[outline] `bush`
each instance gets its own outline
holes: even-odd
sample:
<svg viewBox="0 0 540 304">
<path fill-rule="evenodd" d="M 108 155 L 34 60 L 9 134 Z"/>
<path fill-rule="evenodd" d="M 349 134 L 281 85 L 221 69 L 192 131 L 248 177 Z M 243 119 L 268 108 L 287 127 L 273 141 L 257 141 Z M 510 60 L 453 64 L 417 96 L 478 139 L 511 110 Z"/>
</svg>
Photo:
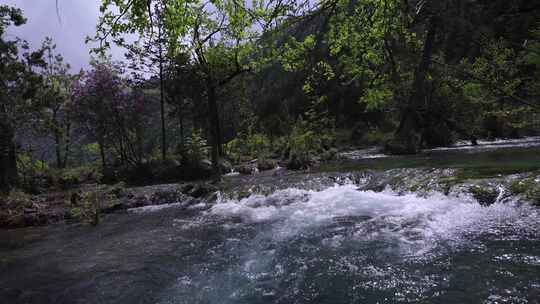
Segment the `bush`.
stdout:
<svg viewBox="0 0 540 304">
<path fill-rule="evenodd" d="M 362 138 L 362 143 L 369 146 L 378 145 L 382 146 L 383 145 L 387 142 L 393 138 L 393 133 L 389 132 L 384 132 L 377 130 L 371 130 L 364 134 Z"/>
<path fill-rule="evenodd" d="M 5 203 L 5 208 L 10 209 L 19 209 L 21 210 L 25 208 L 32 208 L 33 206 L 32 196 L 19 190 L 13 190 L 6 196 L 2 199 Z"/>
<path fill-rule="evenodd" d="M 311 130 L 307 124 L 301 120 L 294 126 L 289 138 L 288 147 L 288 158 L 287 167 L 290 169 L 304 169 L 309 167 L 313 162 L 314 156 L 321 154 L 332 147 L 335 139 L 334 132 L 330 130 L 326 130 L 318 132 Z"/>
<path fill-rule="evenodd" d="M 136 166 L 125 166 L 118 169 L 115 174 L 118 180 L 121 180 L 132 185 L 141 185 L 161 183 L 167 183 L 176 182 L 182 180 L 194 180 L 203 179 L 211 177 L 213 173 L 211 164 L 206 160 L 194 161 L 196 160 L 185 161 L 181 164 L 178 160 L 169 159 L 164 161 L 158 160 L 144 162 Z"/>
<path fill-rule="evenodd" d="M 202 130 L 194 130 L 191 136 L 187 137 L 184 142 L 183 149 L 180 153 L 182 157 L 182 163 L 197 163 L 202 160 L 207 158 L 209 153 L 208 148 L 207 142 L 202 136 Z"/>
<path fill-rule="evenodd" d="M 101 195 L 96 191 L 92 192 L 74 193 L 71 198 L 71 204 L 70 213 L 72 218 L 77 219 L 89 224 L 94 225 L 98 225 L 100 218 L 100 211 L 103 198 L 99 196 Z M 105 199 L 113 199 L 107 195 L 106 195 Z"/>
<path fill-rule="evenodd" d="M 242 135 L 232 140 L 225 145 L 225 150 L 231 160 L 236 163 L 240 162 L 243 156 L 248 156 L 253 159 L 254 158 L 263 158 L 267 157 L 270 153 L 271 149 L 271 143 L 267 136 L 263 134 L 257 133 L 246 135 Z"/>
</svg>

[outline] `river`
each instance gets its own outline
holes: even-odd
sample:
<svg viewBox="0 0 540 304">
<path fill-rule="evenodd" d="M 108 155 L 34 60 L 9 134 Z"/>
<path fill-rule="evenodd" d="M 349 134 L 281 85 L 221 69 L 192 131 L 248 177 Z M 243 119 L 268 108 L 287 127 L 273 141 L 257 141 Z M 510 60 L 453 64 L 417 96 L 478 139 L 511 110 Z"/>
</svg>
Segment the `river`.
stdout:
<svg viewBox="0 0 540 304">
<path fill-rule="evenodd" d="M 79 225 L 58 225 L 0 232 L 0 303 L 329 303 L 540 303 L 540 209 L 518 199 L 508 199 L 489 206 L 482 206 L 468 196 L 446 196 L 436 192 L 422 198 L 413 194 L 398 194 L 388 190 L 382 192 L 362 191 L 354 184 L 346 182 L 316 190 L 283 189 L 266 196 L 255 194 L 240 200 L 222 198 L 215 205 L 197 204 L 185 209 L 175 205 L 135 209 L 126 214 L 109 215 L 98 227 Z"/>
</svg>

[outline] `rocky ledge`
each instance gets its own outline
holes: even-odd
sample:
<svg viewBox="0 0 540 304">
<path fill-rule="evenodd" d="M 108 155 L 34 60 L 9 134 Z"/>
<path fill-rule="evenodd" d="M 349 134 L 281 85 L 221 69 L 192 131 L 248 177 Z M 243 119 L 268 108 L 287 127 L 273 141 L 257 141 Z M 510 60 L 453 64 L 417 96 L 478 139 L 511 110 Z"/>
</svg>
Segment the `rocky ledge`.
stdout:
<svg viewBox="0 0 540 304">
<path fill-rule="evenodd" d="M 540 171 L 487 178 L 469 178 L 457 169 L 394 169 L 382 171 L 367 170 L 344 173 L 318 173 L 287 171 L 281 168 L 254 175 L 225 176 L 220 182 L 206 182 L 158 185 L 128 188 L 122 184 L 110 186 L 100 185 L 88 185 L 72 191 L 52 193 L 36 196 L 21 194 L 10 195 L 9 200 L 0 201 L 0 228 L 16 228 L 43 225 L 54 223 L 80 221 L 84 220 L 86 209 L 99 210 L 99 214 L 121 213 L 133 208 L 178 203 L 183 209 L 204 202 L 207 207 L 221 199 L 241 199 L 252 194 L 266 195 L 280 189 L 291 188 L 305 189 L 318 191 L 337 184 L 356 184 L 361 191 L 392 191 L 398 195 L 414 193 L 420 196 L 427 196 L 435 192 L 479 202 L 484 205 L 513 200 L 526 201 L 540 206 Z"/>
</svg>

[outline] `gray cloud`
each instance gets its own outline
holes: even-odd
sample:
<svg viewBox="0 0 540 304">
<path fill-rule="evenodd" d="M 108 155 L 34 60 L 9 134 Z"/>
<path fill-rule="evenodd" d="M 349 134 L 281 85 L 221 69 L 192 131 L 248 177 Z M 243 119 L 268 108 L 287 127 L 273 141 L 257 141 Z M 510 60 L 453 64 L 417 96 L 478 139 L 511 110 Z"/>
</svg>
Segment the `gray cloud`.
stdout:
<svg viewBox="0 0 540 304">
<path fill-rule="evenodd" d="M 1 3 L 17 7 L 22 9 L 25 16 L 28 20 L 26 24 L 20 27 L 11 27 L 6 34 L 13 37 L 17 36 L 28 41 L 33 48 L 38 48 L 46 37 L 52 37 L 56 44 L 58 52 L 62 54 L 67 62 L 71 64 L 74 72 L 82 68 L 88 68 L 90 59 L 89 46 L 84 43 L 85 37 L 94 35 L 96 25 L 99 15 L 99 0 L 59 0 L 58 15 L 56 9 L 56 0 L 2 0 Z M 123 59 L 123 50 L 113 47 L 110 52 L 114 59 L 119 60 Z"/>
</svg>

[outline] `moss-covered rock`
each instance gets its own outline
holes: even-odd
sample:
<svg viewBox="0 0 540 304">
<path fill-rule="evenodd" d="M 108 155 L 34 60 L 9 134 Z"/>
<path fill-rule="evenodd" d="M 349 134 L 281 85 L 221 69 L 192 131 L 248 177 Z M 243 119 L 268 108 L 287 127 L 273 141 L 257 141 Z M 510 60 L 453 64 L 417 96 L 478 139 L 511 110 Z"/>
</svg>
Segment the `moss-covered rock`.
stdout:
<svg viewBox="0 0 540 304">
<path fill-rule="evenodd" d="M 540 178 L 535 176 L 530 176 L 532 177 L 519 178 L 510 183 L 509 188 L 510 192 L 514 195 L 518 195 L 528 200 L 537 205 L 540 205 Z"/>
<path fill-rule="evenodd" d="M 481 205 L 488 206 L 495 203 L 496 202 L 498 197 L 499 197 L 500 192 L 498 189 L 491 186 L 475 185 L 474 185 L 469 188 L 469 191 L 472 195 Z"/>
</svg>

